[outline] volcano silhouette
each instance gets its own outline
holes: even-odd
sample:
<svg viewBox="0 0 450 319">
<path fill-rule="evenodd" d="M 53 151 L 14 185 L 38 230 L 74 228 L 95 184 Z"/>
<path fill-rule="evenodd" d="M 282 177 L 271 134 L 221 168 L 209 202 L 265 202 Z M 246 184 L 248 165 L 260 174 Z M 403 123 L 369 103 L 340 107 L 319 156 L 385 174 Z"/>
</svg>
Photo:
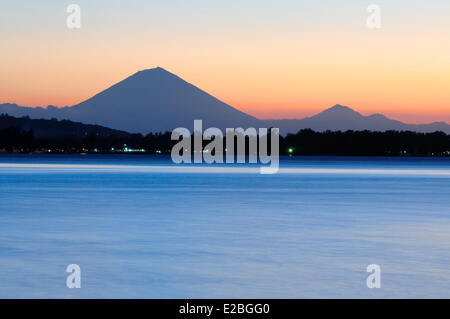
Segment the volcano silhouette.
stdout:
<svg viewBox="0 0 450 319">
<path fill-rule="evenodd" d="M 348 107 L 338 104 L 313 116 L 302 119 L 260 120 L 234 108 L 162 68 L 158 67 L 138 72 L 87 100 L 77 105 L 60 108 L 49 106 L 45 108 L 39 107 L 24 107 L 8 103 L 0 104 L 0 113 L 4 113 L 14 116 L 28 116 L 34 119 L 66 119 L 87 124 L 95 124 L 134 133 L 142 133 L 171 131 L 178 127 L 185 127 L 192 131 L 194 120 L 198 119 L 203 121 L 203 128 L 216 127 L 225 130 L 225 128 L 272 127 L 280 128 L 280 134 L 295 133 L 302 129 L 309 128 L 317 131 L 334 130 L 368 130 L 375 131 L 398 130 L 407 130 L 421 132 L 443 131 L 450 134 L 450 126 L 444 122 L 436 122 L 428 124 L 408 124 L 388 118 L 380 114 L 364 116 Z"/>
<path fill-rule="evenodd" d="M 75 121 L 95 123 L 114 128 L 134 132 L 165 131 L 180 127 L 192 128 L 194 119 L 202 119 L 204 127 L 216 127 L 221 128 L 242 126 L 244 127 L 257 126 L 258 120 L 251 116 L 237 110 L 171 73 L 159 67 L 158 68 L 140 71 L 89 99 L 67 110 L 70 114 L 70 119 Z"/>
<path fill-rule="evenodd" d="M 203 120 L 203 127 L 217 127 L 221 129 L 239 127 L 259 127 L 259 120 L 230 106 L 162 68 L 158 67 L 138 72 L 81 103 L 70 107 L 58 108 L 50 106 L 46 108 L 26 108 L 17 106 L 13 104 L 3 104 L 0 111 L 16 116 L 29 116 L 33 118 L 49 118 L 66 119 L 91 124 L 96 124 L 130 132 L 142 133 L 170 131 L 177 127 L 185 127 L 192 130 L 194 120 L 198 119 Z"/>
</svg>

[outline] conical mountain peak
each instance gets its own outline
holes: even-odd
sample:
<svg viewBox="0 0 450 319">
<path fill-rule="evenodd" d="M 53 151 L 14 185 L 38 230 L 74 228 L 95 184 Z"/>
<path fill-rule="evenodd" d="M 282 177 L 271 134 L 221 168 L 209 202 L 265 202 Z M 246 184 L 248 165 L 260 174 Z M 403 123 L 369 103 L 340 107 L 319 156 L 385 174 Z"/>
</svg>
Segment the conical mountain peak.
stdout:
<svg viewBox="0 0 450 319">
<path fill-rule="evenodd" d="M 295 133 L 304 128 L 309 128 L 317 131 L 332 130 L 371 130 L 375 131 L 396 130 L 407 130 L 427 132 L 441 131 L 450 132 L 450 126 L 444 122 L 424 125 L 407 124 L 390 119 L 380 114 L 365 116 L 344 105 L 337 104 L 311 117 L 297 120 L 259 120 L 234 108 L 163 68 L 159 67 L 145 69 L 137 72 L 97 94 L 91 98 L 75 106 L 60 108 L 53 107 L 41 108 L 22 107 L 14 104 L 0 104 L 0 113 L 6 113 L 15 116 L 28 116 L 32 118 L 43 119 L 48 118 L 67 119 L 88 124 L 97 124 L 134 133 L 138 132 L 142 133 L 168 131 L 178 127 L 184 127 L 192 129 L 194 120 L 203 120 L 203 127 L 217 127 L 221 129 L 237 127 L 279 127 L 282 134 Z"/>
</svg>

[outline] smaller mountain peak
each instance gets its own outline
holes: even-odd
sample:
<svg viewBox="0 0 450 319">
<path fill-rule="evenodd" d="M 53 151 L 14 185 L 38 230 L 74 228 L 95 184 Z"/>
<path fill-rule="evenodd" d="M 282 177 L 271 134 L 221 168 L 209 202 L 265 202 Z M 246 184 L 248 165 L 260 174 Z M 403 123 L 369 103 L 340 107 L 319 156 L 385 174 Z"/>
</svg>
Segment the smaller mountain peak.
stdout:
<svg viewBox="0 0 450 319">
<path fill-rule="evenodd" d="M 344 106 L 340 104 L 337 104 L 328 109 L 329 110 L 349 110 L 353 111 L 354 110 L 349 107 L 345 106 Z"/>
<path fill-rule="evenodd" d="M 339 114 L 354 113 L 358 113 L 349 107 L 338 104 L 337 104 L 327 109 L 321 112 L 321 113 L 330 114 Z"/>
<path fill-rule="evenodd" d="M 363 116 L 349 107 L 338 104 L 337 104 L 332 107 L 325 110 L 316 115 L 315 116 L 315 117 L 324 118 L 333 118 L 337 119 L 348 118 L 358 118 Z"/>
</svg>

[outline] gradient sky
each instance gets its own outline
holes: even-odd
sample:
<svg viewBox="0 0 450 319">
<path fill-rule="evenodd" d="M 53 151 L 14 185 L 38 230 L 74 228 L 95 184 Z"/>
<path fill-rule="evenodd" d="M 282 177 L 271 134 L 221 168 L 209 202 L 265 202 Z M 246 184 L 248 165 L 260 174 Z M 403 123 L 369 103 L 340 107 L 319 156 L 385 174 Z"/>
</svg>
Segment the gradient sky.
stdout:
<svg viewBox="0 0 450 319">
<path fill-rule="evenodd" d="M 30 106 L 47 105 L 73 105 L 88 98 L 139 70 L 161 66 L 236 108 L 261 118 L 298 118 L 318 112 L 337 103 L 350 106 L 366 115 L 377 112 L 408 122 L 450 121 L 450 0 L 347 1 L 343 4 L 335 0 L 308 1 L 294 0 L 221 0 L 148 0 L 112 0 L 32 1 L 16 0 L 1 4 L 0 19 L 1 58 L 0 63 L 0 103 L 9 102 Z M 69 30 L 66 26 L 66 6 L 74 2 L 81 6 L 82 29 Z M 382 29 L 368 30 L 366 7 L 373 2 L 382 9 Z"/>
</svg>

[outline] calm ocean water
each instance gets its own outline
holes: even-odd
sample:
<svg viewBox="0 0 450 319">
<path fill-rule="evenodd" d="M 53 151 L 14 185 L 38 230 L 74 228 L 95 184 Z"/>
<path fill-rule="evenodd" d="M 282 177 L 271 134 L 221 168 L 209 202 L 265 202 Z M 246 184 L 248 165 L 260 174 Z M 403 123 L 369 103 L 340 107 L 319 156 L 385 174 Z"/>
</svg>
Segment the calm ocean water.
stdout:
<svg viewBox="0 0 450 319">
<path fill-rule="evenodd" d="M 283 159 L 280 168 L 292 170 L 273 175 L 262 175 L 247 171 L 231 173 L 213 169 L 204 174 L 193 171 L 174 170 L 169 158 L 140 156 L 89 156 L 1 155 L 0 160 L 0 298 L 53 298 L 57 297 L 80 298 L 265 298 L 354 297 L 358 298 L 425 297 L 450 297 L 450 159 L 434 158 L 356 158 L 310 157 Z M 79 264 L 82 272 L 82 289 L 67 289 L 65 268 L 70 264 Z M 366 266 L 370 264 L 381 265 L 381 289 L 368 289 Z"/>
</svg>

